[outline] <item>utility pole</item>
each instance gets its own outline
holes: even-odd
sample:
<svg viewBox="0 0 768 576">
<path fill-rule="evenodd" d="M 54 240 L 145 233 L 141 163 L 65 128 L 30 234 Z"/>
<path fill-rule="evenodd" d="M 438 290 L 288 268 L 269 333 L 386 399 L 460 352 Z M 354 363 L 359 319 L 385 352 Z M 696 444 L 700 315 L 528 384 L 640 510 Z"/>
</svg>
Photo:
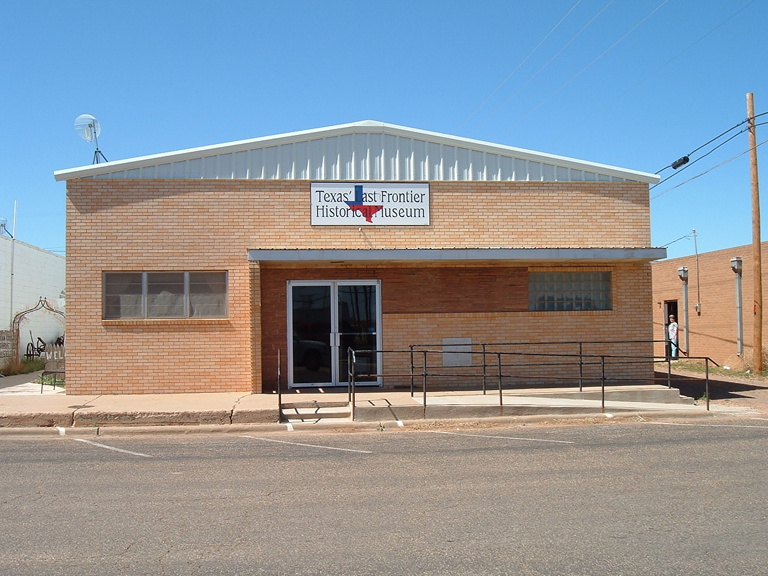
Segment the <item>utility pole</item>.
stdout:
<svg viewBox="0 0 768 576">
<path fill-rule="evenodd" d="M 751 183 L 753 228 L 753 272 L 754 294 L 754 324 L 753 355 L 753 372 L 759 375 L 762 371 L 762 318 L 763 314 L 762 303 L 761 231 L 760 218 L 759 187 L 756 142 L 755 119 L 753 93 L 747 93 L 748 123 L 750 154 Z"/>
<path fill-rule="evenodd" d="M 10 262 L 11 274 L 10 293 L 9 295 L 11 312 L 10 315 L 10 329 L 13 330 L 13 320 L 15 316 L 13 299 L 14 287 L 14 257 L 16 237 L 17 204 L 16 200 L 14 203 L 14 212 L 13 227 L 11 245 L 11 253 Z"/>
<path fill-rule="evenodd" d="M 14 214 L 13 219 L 12 232 L 8 231 L 4 217 L 0 226 L 0 232 L 5 232 L 11 237 L 10 258 L 10 279 L 9 302 L 9 330 L 13 330 L 14 310 L 14 300 L 13 296 L 14 292 L 14 259 L 15 245 L 16 229 L 17 207 L 17 201 L 14 202 Z"/>
</svg>

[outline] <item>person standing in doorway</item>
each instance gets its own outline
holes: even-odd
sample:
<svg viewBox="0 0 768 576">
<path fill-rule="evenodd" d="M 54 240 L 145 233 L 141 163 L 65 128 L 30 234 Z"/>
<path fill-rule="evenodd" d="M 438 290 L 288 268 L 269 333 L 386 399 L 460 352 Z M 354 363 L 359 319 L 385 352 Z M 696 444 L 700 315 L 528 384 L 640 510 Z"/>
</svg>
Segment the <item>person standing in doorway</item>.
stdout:
<svg viewBox="0 0 768 576">
<path fill-rule="evenodd" d="M 679 354 L 678 339 L 678 324 L 674 315 L 670 315 L 669 318 L 668 331 L 668 335 L 670 343 L 670 350 L 671 358 L 678 358 Z"/>
</svg>

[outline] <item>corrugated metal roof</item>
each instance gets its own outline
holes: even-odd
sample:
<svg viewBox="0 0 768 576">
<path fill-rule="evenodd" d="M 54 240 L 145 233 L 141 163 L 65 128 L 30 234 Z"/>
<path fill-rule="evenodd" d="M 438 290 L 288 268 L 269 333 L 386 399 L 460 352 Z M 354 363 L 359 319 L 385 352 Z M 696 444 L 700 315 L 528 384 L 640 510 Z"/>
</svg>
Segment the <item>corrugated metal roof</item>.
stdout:
<svg viewBox="0 0 768 576">
<path fill-rule="evenodd" d="M 380 181 L 481 181 L 500 180 L 533 181 L 631 181 L 658 183 L 658 175 L 475 140 L 372 121 L 354 123 L 233 142 L 56 171 L 54 175 L 57 181 L 80 178 L 135 179 L 282 179 Z"/>
</svg>

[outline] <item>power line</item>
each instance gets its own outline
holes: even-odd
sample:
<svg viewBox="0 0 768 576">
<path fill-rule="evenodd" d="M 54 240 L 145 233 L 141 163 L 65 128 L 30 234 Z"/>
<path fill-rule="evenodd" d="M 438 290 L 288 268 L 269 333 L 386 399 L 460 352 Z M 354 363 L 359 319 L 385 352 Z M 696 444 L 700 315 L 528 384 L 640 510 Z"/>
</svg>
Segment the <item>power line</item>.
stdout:
<svg viewBox="0 0 768 576">
<path fill-rule="evenodd" d="M 751 119 L 748 118 L 743 120 L 730 128 L 726 130 L 719 135 L 713 138 L 704 144 L 695 149 L 686 155 L 686 157 L 692 156 L 696 152 L 700 150 L 713 142 L 714 142 L 729 132 L 746 123 Z M 661 169 L 656 172 L 656 174 L 659 174 L 665 170 L 673 166 L 670 164 Z M 768 112 L 763 112 L 765 113 L 758 114 L 754 117 L 755 119 L 764 115 L 768 113 Z M 745 131 L 743 129 L 740 133 Z"/>
<path fill-rule="evenodd" d="M 633 85 L 623 92 L 611 102 L 614 103 L 636 88 L 641 85 L 647 85 L 648 79 L 655 76 L 659 71 L 687 52 L 695 46 L 735 17 L 751 5 L 758 0 L 752 0 L 721 22 L 683 50 L 652 71 Z M 610 104 L 606 104 L 596 111 L 596 115 L 608 108 Z M 566 132 L 559 132 L 561 138 Z M 573 127 L 569 132 L 573 132 Z M 664 168 L 657 173 L 658 175 Z"/>
<path fill-rule="evenodd" d="M 482 123 L 476 127 L 479 128 L 486 124 L 491 118 L 513 98 L 518 94 L 541 72 L 553 61 L 588 27 L 616 0 L 611 0 L 584 26 L 548 61 L 541 67 L 525 82 L 487 117 Z"/>
<path fill-rule="evenodd" d="M 697 151 L 700 150 L 734 129 L 748 122 L 751 119 L 747 119 L 727 130 L 715 138 L 703 145 L 699 147 L 681 159 L 685 159 L 686 165 L 682 168 L 649 188 L 651 190 L 686 170 L 718 149 L 741 134 L 747 131 L 750 128 L 745 128 L 734 134 L 695 160 L 688 163 L 687 159 Z M 756 124 L 756 126 L 760 126 L 766 124 L 767 122 Z M 767 113 L 762 113 L 754 117 L 762 116 Z M 657 174 L 664 170 L 662 168 Z M 669 165 L 668 167 L 673 167 L 673 165 Z"/>
<path fill-rule="evenodd" d="M 742 125 L 749 120 L 743 120 L 714 138 L 710 140 L 706 143 L 700 146 L 691 152 L 685 155 L 684 158 L 689 157 L 699 150 L 714 142 L 729 132 Z M 671 163 L 655 173 L 658 174 L 669 168 L 673 167 Z M 737 135 L 744 131 L 743 130 L 735 134 Z M 726 141 L 726 142 L 730 140 L 733 136 Z M 664 181 L 662 180 L 659 184 Z"/>
<path fill-rule="evenodd" d="M 661 246 L 663 248 L 667 247 L 681 240 L 691 238 L 693 234 L 688 234 Z"/>
<path fill-rule="evenodd" d="M 583 0 L 578 0 L 574 5 L 560 20 L 545 36 L 537 45 L 517 66 L 491 93 L 480 106 L 479 106 L 457 127 L 460 128 L 490 100 L 493 96 L 525 63 L 541 46 L 560 25 L 573 11 L 581 2 Z"/>
<path fill-rule="evenodd" d="M 659 5 L 632 28 L 601 54 L 578 72 L 551 94 L 537 105 L 528 111 L 525 115 L 521 117 L 514 123 L 507 128 L 502 134 L 503 135 L 507 133 L 515 126 L 555 96 L 579 76 L 592 66 L 639 27 L 649 18 L 669 1 L 663 0 Z"/>
<path fill-rule="evenodd" d="M 651 200 L 655 199 L 700 177 L 744 155 L 748 153 L 752 150 L 752 146 L 746 150 L 711 168 L 697 175 L 662 192 L 661 192 L 650 198 Z M 754 146 L 755 149 L 768 142 L 768 139 L 767 139 Z"/>
<path fill-rule="evenodd" d="M 726 133 L 724 133 L 719 136 L 711 140 L 705 144 L 692 151 L 691 154 L 692 154 L 703 148 L 714 141 L 721 137 L 721 136 L 725 134 Z M 741 125 L 750 121 L 750 118 L 747 118 L 735 126 L 737 126 Z M 759 114 L 754 117 L 755 119 L 766 114 L 768 114 L 768 112 L 764 112 L 764 113 Z M 743 129 L 742 132 L 744 131 Z"/>
</svg>

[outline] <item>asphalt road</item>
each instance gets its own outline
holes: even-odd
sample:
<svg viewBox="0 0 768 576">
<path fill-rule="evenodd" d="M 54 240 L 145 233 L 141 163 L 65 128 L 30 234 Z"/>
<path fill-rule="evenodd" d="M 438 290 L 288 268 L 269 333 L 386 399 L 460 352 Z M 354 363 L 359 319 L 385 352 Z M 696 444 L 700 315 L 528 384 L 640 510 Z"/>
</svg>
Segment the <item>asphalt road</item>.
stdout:
<svg viewBox="0 0 768 576">
<path fill-rule="evenodd" d="M 649 423 L 572 426 L 538 426 L 353 433 L 295 433 L 67 438 L 0 438 L 0 575 L 54 575 L 351 574 L 466 574 L 755 575 L 768 573 L 768 420 L 755 419 L 724 426 L 709 421 L 691 425 Z"/>
</svg>

